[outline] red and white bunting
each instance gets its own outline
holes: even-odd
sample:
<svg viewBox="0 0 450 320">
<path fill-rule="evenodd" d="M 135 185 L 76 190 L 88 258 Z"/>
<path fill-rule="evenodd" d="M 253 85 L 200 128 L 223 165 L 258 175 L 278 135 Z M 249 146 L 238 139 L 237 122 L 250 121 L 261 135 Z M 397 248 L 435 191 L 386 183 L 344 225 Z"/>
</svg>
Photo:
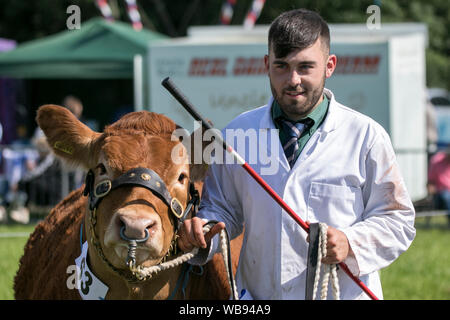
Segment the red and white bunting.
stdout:
<svg viewBox="0 0 450 320">
<path fill-rule="evenodd" d="M 265 0 L 254 0 L 250 9 L 245 19 L 244 23 L 244 27 L 247 29 L 251 29 L 260 15 L 265 3 Z"/>
<path fill-rule="evenodd" d="M 234 9 L 235 3 L 236 5 L 237 0 L 225 0 L 225 1 L 222 6 L 221 11 L 221 15 L 220 20 L 222 25 L 229 25 L 231 21 L 233 15 Z"/>
<path fill-rule="evenodd" d="M 128 15 L 132 23 L 134 29 L 138 31 L 140 31 L 143 27 L 141 20 L 141 18 L 137 5 L 136 0 L 126 0 L 127 5 L 127 9 Z"/>
<path fill-rule="evenodd" d="M 114 19 L 112 15 L 112 11 L 107 1 L 108 0 L 96 0 L 96 4 L 105 19 L 109 21 L 114 21 Z"/>
</svg>

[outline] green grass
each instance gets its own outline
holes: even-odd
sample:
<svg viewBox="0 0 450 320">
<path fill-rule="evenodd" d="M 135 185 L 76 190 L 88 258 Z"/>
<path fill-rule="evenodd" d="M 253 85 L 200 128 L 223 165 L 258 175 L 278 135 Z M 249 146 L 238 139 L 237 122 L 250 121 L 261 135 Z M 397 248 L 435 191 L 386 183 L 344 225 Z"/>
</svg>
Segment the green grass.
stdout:
<svg viewBox="0 0 450 320">
<path fill-rule="evenodd" d="M 417 232 L 416 237 L 409 249 L 403 254 L 392 264 L 381 271 L 381 277 L 384 295 L 384 299 L 389 300 L 450 300 L 450 251 L 448 247 L 450 243 L 450 230 L 447 226 L 447 221 L 445 216 L 432 217 L 430 227 L 426 227 L 425 218 L 416 218 L 416 224 Z"/>
<path fill-rule="evenodd" d="M 27 240 L 28 236 L 22 236 L 18 237 L 0 237 L 0 300 L 13 299 L 14 295 L 13 290 L 13 280 L 18 268 L 18 263 L 23 253 L 24 246 Z M 7 233 L 31 233 L 36 225 L 0 225 L 0 235 L 4 235 Z"/>
<path fill-rule="evenodd" d="M 450 300 L 450 251 L 448 247 L 450 243 L 450 231 L 447 227 L 446 217 L 432 217 L 430 226 L 426 227 L 424 218 L 416 219 L 417 235 L 411 247 L 392 264 L 381 271 L 381 277 L 384 295 L 384 299 L 389 300 Z M 18 262 L 23 253 L 23 249 L 28 237 L 5 238 L 0 236 L 0 300 L 13 299 L 13 280 L 18 267 Z M 19 232 L 32 232 L 35 225 L 0 225 L 0 234 Z"/>
</svg>

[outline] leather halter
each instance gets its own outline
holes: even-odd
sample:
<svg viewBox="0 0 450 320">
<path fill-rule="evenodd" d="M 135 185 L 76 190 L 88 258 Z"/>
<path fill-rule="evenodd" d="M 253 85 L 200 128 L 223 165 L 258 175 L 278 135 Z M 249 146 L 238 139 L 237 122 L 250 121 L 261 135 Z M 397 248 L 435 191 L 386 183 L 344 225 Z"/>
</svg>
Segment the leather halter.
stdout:
<svg viewBox="0 0 450 320">
<path fill-rule="evenodd" d="M 85 184 L 84 195 L 89 197 L 89 209 L 92 211 L 98 207 L 102 199 L 113 190 L 123 186 L 134 186 L 146 188 L 152 192 L 167 204 L 173 214 L 178 219 L 178 224 L 175 224 L 176 231 L 188 214 L 194 205 L 194 210 L 198 206 L 199 200 L 199 195 L 192 182 L 190 182 L 189 190 L 191 198 L 189 201 L 185 210 L 179 200 L 171 195 L 167 189 L 166 185 L 156 172 L 147 168 L 138 167 L 130 170 L 113 180 L 103 180 L 94 186 L 94 174 L 91 169 L 87 174 Z"/>
<path fill-rule="evenodd" d="M 128 274 L 123 270 L 117 268 L 111 264 L 104 254 L 102 248 L 95 230 L 97 221 L 96 210 L 102 199 L 108 195 L 110 191 L 123 186 L 136 186 L 145 188 L 151 191 L 166 203 L 179 222 L 174 224 L 175 233 L 169 248 L 169 249 L 161 261 L 165 261 L 171 254 L 176 254 L 176 247 L 177 231 L 193 207 L 194 207 L 194 215 L 197 210 L 199 202 L 199 195 L 192 182 L 190 182 L 189 190 L 191 198 L 188 203 L 184 212 L 182 206 L 178 199 L 172 198 L 165 184 L 156 172 L 150 169 L 138 167 L 130 170 L 113 180 L 104 180 L 98 183 L 94 187 L 95 176 L 93 171 L 89 170 L 86 176 L 85 183 L 84 196 L 89 196 L 91 241 L 96 249 L 99 256 L 110 269 L 131 283 L 136 283 L 147 279 L 139 279 L 133 274 Z"/>
</svg>

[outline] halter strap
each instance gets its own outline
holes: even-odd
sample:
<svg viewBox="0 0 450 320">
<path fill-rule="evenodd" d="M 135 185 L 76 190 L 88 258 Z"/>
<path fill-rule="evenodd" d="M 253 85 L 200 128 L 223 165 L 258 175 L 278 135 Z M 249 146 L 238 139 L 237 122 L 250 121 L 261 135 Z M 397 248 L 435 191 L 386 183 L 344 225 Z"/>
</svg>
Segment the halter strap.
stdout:
<svg viewBox="0 0 450 320">
<path fill-rule="evenodd" d="M 151 191 L 168 205 L 174 215 L 178 218 L 180 223 L 186 218 L 192 207 L 198 205 L 199 199 L 199 194 L 191 182 L 189 192 L 191 196 L 185 211 L 177 198 L 172 197 L 165 184 L 158 174 L 153 170 L 146 168 L 138 167 L 130 170 L 113 180 L 103 180 L 94 186 L 94 174 L 92 170 L 89 171 L 86 177 L 86 184 L 84 192 L 85 196 L 89 195 L 89 208 L 91 211 L 98 207 L 102 199 L 113 190 L 123 186 L 136 186 L 145 188 Z"/>
<path fill-rule="evenodd" d="M 96 221 L 97 221 L 96 210 L 101 200 L 108 195 L 110 191 L 123 186 L 136 186 L 145 188 L 151 191 L 168 205 L 172 212 L 176 217 L 179 222 L 175 221 L 174 226 L 175 232 L 169 249 L 162 261 L 163 261 L 172 253 L 172 243 L 175 249 L 178 228 L 194 206 L 194 215 L 198 207 L 199 201 L 199 195 L 192 182 L 190 182 L 189 191 L 191 197 L 184 211 L 179 200 L 171 196 L 165 184 L 156 172 L 150 169 L 138 167 L 130 170 L 113 180 L 104 180 L 98 183 L 94 187 L 95 176 L 92 170 L 89 170 L 86 176 L 85 183 L 84 195 L 89 197 L 89 201 L 91 237 L 92 242 L 100 257 L 112 270 L 131 282 L 135 282 L 145 280 L 145 278 L 141 279 L 136 277 L 133 273 L 130 277 L 120 269 L 113 266 L 107 259 L 104 254 L 95 231 Z"/>
</svg>

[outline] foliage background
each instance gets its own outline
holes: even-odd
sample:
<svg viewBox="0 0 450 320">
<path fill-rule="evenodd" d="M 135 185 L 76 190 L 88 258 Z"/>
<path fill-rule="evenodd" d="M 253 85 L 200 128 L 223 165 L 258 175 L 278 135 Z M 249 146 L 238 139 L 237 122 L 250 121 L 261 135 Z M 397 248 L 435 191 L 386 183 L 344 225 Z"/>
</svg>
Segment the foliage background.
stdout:
<svg viewBox="0 0 450 320">
<path fill-rule="evenodd" d="M 298 0 L 267 0 L 259 18 L 256 24 L 269 24 L 277 15 L 286 10 L 302 7 L 318 11 L 330 23 L 365 23 L 368 16 L 366 10 L 369 5 L 375 4 L 381 7 L 381 22 L 421 22 L 427 24 L 429 35 L 429 45 L 426 52 L 427 70 L 427 87 L 443 87 L 450 90 L 450 65 L 449 61 L 450 43 L 449 33 L 450 27 L 450 5 L 449 0 Z M 21 42 L 40 38 L 65 29 L 67 16 L 66 9 L 69 5 L 76 4 L 81 8 L 81 20 L 85 21 L 100 14 L 93 0 L 46 0 L 32 1 L 0 0 L 0 37 L 13 39 Z M 144 27 L 160 32 L 173 37 L 186 35 L 187 28 L 192 25 L 214 25 L 219 24 L 221 6 L 225 0 L 173 0 L 169 1 L 159 0 L 137 0 L 138 5 Z M 252 0 L 238 0 L 234 9 L 234 13 L 231 24 L 237 25 L 242 24 L 246 14 L 252 4 Z M 124 21 L 129 21 L 124 0 L 109 0 L 115 18 Z"/>
</svg>

